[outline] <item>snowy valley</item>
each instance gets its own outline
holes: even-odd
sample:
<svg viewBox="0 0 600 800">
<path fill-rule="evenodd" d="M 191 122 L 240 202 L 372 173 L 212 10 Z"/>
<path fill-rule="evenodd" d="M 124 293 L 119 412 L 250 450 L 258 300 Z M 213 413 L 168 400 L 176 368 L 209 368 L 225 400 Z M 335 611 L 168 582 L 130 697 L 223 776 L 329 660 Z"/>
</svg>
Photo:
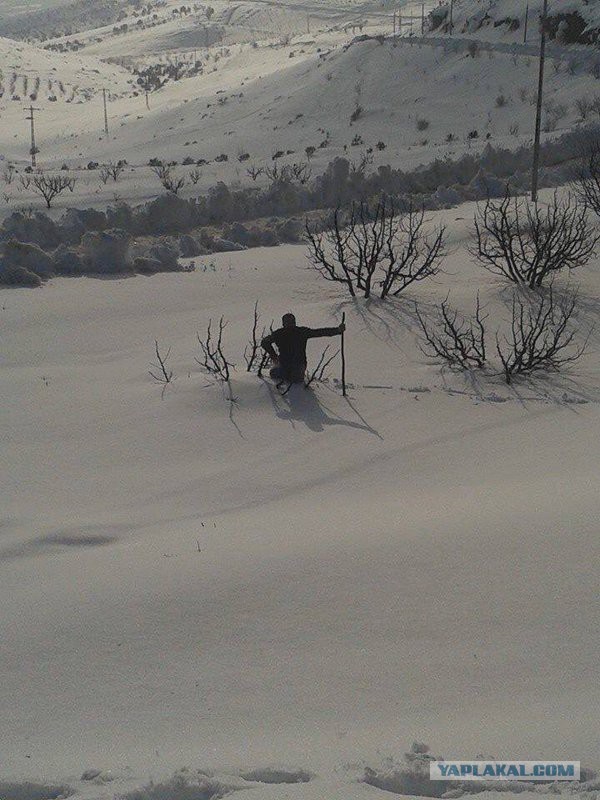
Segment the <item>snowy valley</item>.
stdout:
<svg viewBox="0 0 600 800">
<path fill-rule="evenodd" d="M 529 202 L 543 0 L 524 1 L 454 0 L 453 4 L 317 0 L 39 2 L 33 10 L 0 0 L 0 305 L 3 454 L 0 529 L 0 800 L 209 800 L 239 793 L 249 800 L 384 800 L 390 796 L 455 798 L 481 792 L 485 800 L 560 794 L 596 800 L 598 792 L 598 662 L 600 311 L 600 2 L 550 0 L 538 203 Z M 447 783 L 429 780 L 429 759 L 479 757 L 581 760 L 581 783 Z M 290 311 L 307 327 L 346 325 L 344 337 L 308 343 L 308 385 L 277 385 L 261 362 L 260 340 Z"/>
</svg>

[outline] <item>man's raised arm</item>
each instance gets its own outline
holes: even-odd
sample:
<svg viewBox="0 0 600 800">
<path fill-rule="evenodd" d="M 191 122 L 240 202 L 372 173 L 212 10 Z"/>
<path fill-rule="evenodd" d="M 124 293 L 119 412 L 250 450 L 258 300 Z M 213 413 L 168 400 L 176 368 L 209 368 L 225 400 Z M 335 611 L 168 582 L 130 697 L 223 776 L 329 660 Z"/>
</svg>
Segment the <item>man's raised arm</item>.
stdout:
<svg viewBox="0 0 600 800">
<path fill-rule="evenodd" d="M 313 329 L 307 329 L 308 331 L 307 338 L 311 338 L 332 337 L 337 335 L 341 335 L 345 329 L 345 324 L 340 325 L 335 327 L 317 328 Z"/>
</svg>

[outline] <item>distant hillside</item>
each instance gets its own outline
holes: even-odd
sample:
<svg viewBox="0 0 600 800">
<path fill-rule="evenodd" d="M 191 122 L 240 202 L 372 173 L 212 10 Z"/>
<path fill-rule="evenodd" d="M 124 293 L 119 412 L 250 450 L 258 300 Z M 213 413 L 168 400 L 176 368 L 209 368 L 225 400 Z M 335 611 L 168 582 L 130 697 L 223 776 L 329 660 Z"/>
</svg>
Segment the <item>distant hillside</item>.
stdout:
<svg viewBox="0 0 600 800">
<path fill-rule="evenodd" d="M 466 35 L 478 35 L 487 40 L 501 38 L 519 40 L 524 38 L 526 9 L 528 6 L 528 40 L 537 36 L 537 21 L 541 12 L 543 0 L 531 0 L 528 4 L 520 0 L 454 0 L 453 9 L 454 32 Z M 549 4 L 548 30 L 549 38 L 562 45 L 577 44 L 593 44 L 599 40 L 600 28 L 600 3 L 596 0 L 560 0 L 560 3 Z M 449 3 L 444 3 L 432 15 L 438 30 L 447 30 L 449 21 Z"/>
<path fill-rule="evenodd" d="M 0 26 L 3 36 L 16 39 L 34 37 L 41 40 L 94 28 L 116 22 L 121 12 L 132 5 L 128 0 L 76 0 L 54 8 L 37 10 L 15 16 L 10 9 L 0 12 Z"/>
</svg>

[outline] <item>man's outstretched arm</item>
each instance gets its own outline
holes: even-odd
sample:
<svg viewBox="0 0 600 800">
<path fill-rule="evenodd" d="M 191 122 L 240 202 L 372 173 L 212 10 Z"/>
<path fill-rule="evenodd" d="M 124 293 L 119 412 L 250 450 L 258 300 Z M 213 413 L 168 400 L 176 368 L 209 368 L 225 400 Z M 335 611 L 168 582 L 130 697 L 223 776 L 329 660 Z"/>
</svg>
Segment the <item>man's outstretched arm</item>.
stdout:
<svg viewBox="0 0 600 800">
<path fill-rule="evenodd" d="M 273 361 L 278 361 L 279 357 L 273 346 L 273 342 L 274 340 L 272 334 L 270 334 L 263 338 L 261 342 L 261 346 L 269 355 Z"/>
<path fill-rule="evenodd" d="M 307 338 L 312 338 L 331 337 L 343 334 L 346 325 L 342 324 L 341 325 L 334 327 L 307 329 Z"/>
</svg>

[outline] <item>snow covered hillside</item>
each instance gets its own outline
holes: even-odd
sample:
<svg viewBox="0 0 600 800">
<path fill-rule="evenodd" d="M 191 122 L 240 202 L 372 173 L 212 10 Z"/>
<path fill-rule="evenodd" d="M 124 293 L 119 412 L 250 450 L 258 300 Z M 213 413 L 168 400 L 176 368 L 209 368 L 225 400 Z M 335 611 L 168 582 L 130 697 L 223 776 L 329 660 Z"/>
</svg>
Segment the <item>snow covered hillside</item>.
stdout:
<svg viewBox="0 0 600 800">
<path fill-rule="evenodd" d="M 477 289 L 490 314 L 506 319 L 507 292 L 465 253 L 473 206 L 446 213 L 453 253 L 439 278 L 401 301 L 351 303 L 307 268 L 303 246 L 217 255 L 200 263 L 195 273 L 111 281 L 58 278 L 41 291 L 13 290 L 2 295 L 3 364 L 1 377 L 5 411 L 4 514 L 0 552 L 2 637 L 0 694 L 3 711 L 1 777 L 50 779 L 71 785 L 85 770 L 110 771 L 117 782 L 95 785 L 88 797 L 108 797 L 184 766 L 232 772 L 288 764 L 329 781 L 282 791 L 257 790 L 256 797 L 376 797 L 381 791 L 351 786 L 367 766 L 382 775 L 415 737 L 446 757 L 477 754 L 576 757 L 596 767 L 597 613 L 598 426 L 600 393 L 596 330 L 588 357 L 562 376 L 510 388 L 494 377 L 472 384 L 440 372 L 418 349 L 413 301 L 432 311 L 449 290 L 457 307 L 470 309 Z M 279 396 L 271 384 L 245 372 L 242 356 L 257 298 L 265 325 L 291 307 L 304 324 L 331 324 L 346 311 L 349 399 L 339 396 L 339 361 L 331 366 L 329 383 Z M 196 333 L 223 313 L 228 321 L 224 349 L 234 363 L 233 403 L 198 369 Z M 600 289 L 595 266 L 580 274 L 584 331 L 595 319 Z M 148 374 L 156 338 L 169 357 L 176 381 L 163 393 Z M 314 342 L 308 355 L 313 366 L 321 349 Z M 180 797 L 168 793 L 135 797 Z"/>
<path fill-rule="evenodd" d="M 469 151 L 479 152 L 487 142 L 512 149 L 531 142 L 538 66 L 535 29 L 527 46 L 498 41 L 502 34 L 492 24 L 451 36 L 438 29 L 418 38 L 403 24 L 400 37 L 393 39 L 391 9 L 335 9 L 328 3 L 320 15 L 311 8 L 308 34 L 306 11 L 291 3 L 278 7 L 251 2 L 234 5 L 217 2 L 209 20 L 204 9 L 194 14 L 173 16 L 171 5 L 159 11 L 167 21 L 147 27 L 125 22 L 128 30 L 114 35 L 112 28 L 44 43 L 45 49 L 1 39 L 2 83 L 0 153 L 20 171 L 27 165 L 30 132 L 23 105 L 32 101 L 37 105 L 38 166 L 55 169 L 65 165 L 79 175 L 74 194 L 58 203 L 103 206 L 119 197 L 141 202 L 161 191 L 147 164 L 152 158 L 189 164 L 188 173 L 201 166 L 187 193 L 205 191 L 219 181 L 252 187 L 254 183 L 247 170 L 265 170 L 277 157 L 279 165 L 309 160 L 312 174 L 319 174 L 338 155 L 374 169 L 387 165 L 406 168 Z M 556 45 L 548 68 L 543 126 L 545 138 L 551 138 L 596 116 L 600 68 L 595 48 Z M 86 165 L 124 159 L 129 163 L 118 186 L 101 184 L 97 173 L 89 175 Z M 37 202 L 17 183 L 5 188 L 1 214 Z M 475 18 L 473 3 L 456 7 L 457 21 Z M 107 88 L 109 136 L 105 137 L 102 89 Z M 58 52 L 71 38 L 78 50 Z M 351 42 L 362 31 L 371 38 Z M 98 59 L 119 60 L 122 68 Z M 150 81 L 147 97 L 143 81 Z"/>
<path fill-rule="evenodd" d="M 451 27 L 449 4 L 392 0 L 40 0 L 25 12 L 0 0 L 0 380 L 3 444 L 0 474 L 0 800 L 211 800 L 242 792 L 247 800 L 381 800 L 483 794 L 483 800 L 539 800 L 539 794 L 599 800 L 600 179 L 579 200 L 565 186 L 600 135 L 600 1 L 553 0 L 542 120 L 542 188 L 537 206 L 516 199 L 515 241 L 528 257 L 553 233 L 547 252 L 554 258 L 551 276 L 516 287 L 475 263 L 474 201 L 528 191 L 539 62 L 537 18 L 542 0 L 530 0 L 527 41 L 524 42 L 524 1 L 455 0 Z M 345 226 L 350 202 L 381 197 L 377 218 L 413 204 L 429 235 L 402 252 L 413 266 L 439 235 L 439 261 L 427 280 L 415 280 L 396 298 L 374 280 L 368 300 L 311 269 L 305 235 L 317 237 L 338 208 Z M 295 312 L 301 325 L 338 326 L 344 315 L 348 397 L 342 395 L 339 339 L 309 341 L 309 370 L 333 360 L 310 386 L 284 391 L 246 366 L 255 310 L 258 340 L 285 312 Z M 428 758 L 579 759 L 583 782 L 564 784 L 457 785 L 428 780 Z M 521 309 L 553 302 L 546 335 L 570 306 L 573 336 L 533 377 L 508 374 L 502 362 Z M 472 318 L 471 345 L 482 363 L 468 371 L 442 368 L 421 328 Z M 221 321 L 231 383 L 219 383 L 202 366 L 201 342 Z"/>
</svg>

